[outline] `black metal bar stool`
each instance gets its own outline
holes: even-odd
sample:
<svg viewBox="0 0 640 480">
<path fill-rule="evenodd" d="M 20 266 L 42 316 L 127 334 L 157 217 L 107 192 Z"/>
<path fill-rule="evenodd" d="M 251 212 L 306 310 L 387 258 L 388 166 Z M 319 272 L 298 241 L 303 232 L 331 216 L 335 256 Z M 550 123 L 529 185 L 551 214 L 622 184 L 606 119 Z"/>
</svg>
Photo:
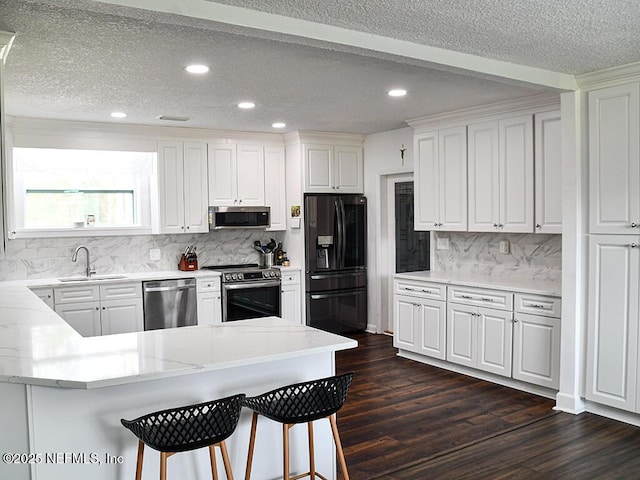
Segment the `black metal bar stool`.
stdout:
<svg viewBox="0 0 640 480">
<path fill-rule="evenodd" d="M 250 442 L 245 476 L 245 480 L 250 479 L 258 415 L 262 415 L 270 419 L 283 424 L 283 454 L 284 470 L 283 479 L 288 480 L 296 480 L 308 476 L 313 480 L 317 477 L 326 480 L 326 477 L 315 471 L 313 436 L 313 421 L 322 418 L 329 418 L 340 465 L 344 480 L 349 480 L 348 474 L 338 431 L 335 414 L 343 405 L 353 378 L 353 371 L 345 374 L 286 386 L 271 391 L 255 397 L 245 398 L 244 405 L 253 410 Z M 307 423 L 308 431 L 309 459 L 309 472 L 289 478 L 289 429 L 300 423 Z"/>
<path fill-rule="evenodd" d="M 232 473 L 225 441 L 236 430 L 245 394 L 237 395 L 193 405 L 164 410 L 148 414 L 132 420 L 121 419 L 121 423 L 139 439 L 136 472 L 136 480 L 141 480 L 145 444 L 154 449 L 160 451 L 160 480 L 166 480 L 167 458 L 175 453 L 193 450 L 208 446 L 213 479 L 218 480 L 217 468 L 214 447 L 220 447 L 227 479 L 233 480 Z"/>
</svg>

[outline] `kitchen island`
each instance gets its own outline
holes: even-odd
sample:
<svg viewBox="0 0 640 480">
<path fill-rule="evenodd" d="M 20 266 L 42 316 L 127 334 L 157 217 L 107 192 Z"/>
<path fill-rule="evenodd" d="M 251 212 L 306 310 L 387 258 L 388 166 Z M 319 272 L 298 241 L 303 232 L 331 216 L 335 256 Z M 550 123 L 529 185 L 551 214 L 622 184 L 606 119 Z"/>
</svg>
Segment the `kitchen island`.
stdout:
<svg viewBox="0 0 640 480">
<path fill-rule="evenodd" d="M 274 317 L 228 323 L 216 326 L 200 326 L 83 338 L 25 286 L 0 286 L 0 426 L 0 451 L 5 455 L 0 466 L 0 477 L 15 480 L 55 480 L 60 479 L 129 480 L 135 477 L 137 439 L 120 425 L 120 418 L 130 418 L 161 409 L 201 402 L 242 392 L 253 395 L 287 384 L 332 375 L 335 371 L 335 351 L 356 347 L 357 341 L 288 322 Z M 253 479 L 264 480 L 281 477 L 281 425 L 263 420 L 258 427 Z M 173 456 L 169 461 L 168 478 L 193 479 L 211 478 L 207 449 Z M 242 478 L 248 446 L 250 413 L 244 410 L 237 430 L 227 442 L 235 475 Z M 319 422 L 316 428 L 316 460 L 318 469 L 335 478 L 335 456 L 328 422 Z M 305 428 L 292 429 L 292 472 L 304 472 L 307 462 Z M 158 478 L 158 453 L 147 449 L 144 467 L 144 478 Z"/>
</svg>

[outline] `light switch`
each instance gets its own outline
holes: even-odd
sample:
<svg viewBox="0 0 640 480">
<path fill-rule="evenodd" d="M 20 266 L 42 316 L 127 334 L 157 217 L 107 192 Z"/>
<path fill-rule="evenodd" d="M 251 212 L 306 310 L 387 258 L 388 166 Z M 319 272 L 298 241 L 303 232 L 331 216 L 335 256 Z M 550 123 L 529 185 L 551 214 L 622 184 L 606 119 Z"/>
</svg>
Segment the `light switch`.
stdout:
<svg viewBox="0 0 640 480">
<path fill-rule="evenodd" d="M 161 258 L 161 250 L 159 249 L 150 249 L 150 260 L 155 261 L 162 259 Z"/>
<path fill-rule="evenodd" d="M 504 240 L 500 241 L 500 253 L 503 254 L 509 254 L 510 252 L 510 244 L 509 240 Z"/>
</svg>

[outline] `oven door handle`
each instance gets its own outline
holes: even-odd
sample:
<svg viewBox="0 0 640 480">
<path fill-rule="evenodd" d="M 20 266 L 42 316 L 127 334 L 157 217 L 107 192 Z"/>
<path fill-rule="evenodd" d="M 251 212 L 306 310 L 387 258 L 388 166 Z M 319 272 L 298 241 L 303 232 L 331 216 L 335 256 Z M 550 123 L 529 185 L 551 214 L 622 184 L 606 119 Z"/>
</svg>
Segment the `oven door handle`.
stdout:
<svg viewBox="0 0 640 480">
<path fill-rule="evenodd" d="M 275 287 L 280 287 L 281 283 L 280 281 L 267 281 L 263 282 L 250 282 L 235 284 L 226 284 L 222 287 L 227 290 L 251 289 L 252 288 Z"/>
</svg>

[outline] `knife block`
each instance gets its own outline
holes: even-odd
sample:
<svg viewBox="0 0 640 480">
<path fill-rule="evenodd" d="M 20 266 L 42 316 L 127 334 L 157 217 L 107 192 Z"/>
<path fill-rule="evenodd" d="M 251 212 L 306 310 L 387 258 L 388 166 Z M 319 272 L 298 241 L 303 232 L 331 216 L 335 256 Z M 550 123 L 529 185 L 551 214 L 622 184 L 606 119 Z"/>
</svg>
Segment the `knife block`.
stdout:
<svg viewBox="0 0 640 480">
<path fill-rule="evenodd" d="M 182 253 L 178 266 L 179 270 L 184 271 L 191 271 L 198 270 L 198 264 L 197 259 L 189 260 L 187 260 L 186 256 Z"/>
</svg>

